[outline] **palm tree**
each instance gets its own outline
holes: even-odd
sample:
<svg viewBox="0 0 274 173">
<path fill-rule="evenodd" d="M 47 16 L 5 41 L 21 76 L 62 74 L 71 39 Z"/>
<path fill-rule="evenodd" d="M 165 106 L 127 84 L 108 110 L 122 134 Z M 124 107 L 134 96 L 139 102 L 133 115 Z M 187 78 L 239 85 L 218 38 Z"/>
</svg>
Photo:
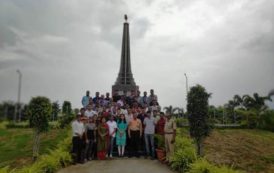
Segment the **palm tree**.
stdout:
<svg viewBox="0 0 274 173">
<path fill-rule="evenodd" d="M 172 114 L 174 110 L 172 105 L 171 105 L 167 107 L 162 108 L 164 109 L 166 113 Z"/>
<path fill-rule="evenodd" d="M 253 97 L 252 97 L 248 95 L 244 95 L 242 98 L 243 102 L 243 106 L 248 110 L 253 108 L 254 109 L 259 110 L 257 111 L 262 111 L 266 109 L 268 107 L 265 105 L 265 101 L 271 101 L 273 100 L 269 97 L 271 96 L 259 96 L 259 94 L 254 92 Z"/>
<path fill-rule="evenodd" d="M 243 105 L 246 109 L 248 111 L 253 112 L 256 116 L 257 120 L 260 120 L 255 123 L 257 123 L 256 125 L 257 127 L 260 122 L 262 113 L 266 111 L 267 108 L 267 104 L 266 106 L 265 101 L 272 101 L 271 96 L 272 95 L 264 96 L 259 96 L 259 94 L 254 92 L 253 97 L 252 97 L 248 95 L 244 95 L 242 99 L 243 99 Z"/>
<path fill-rule="evenodd" d="M 238 95 L 234 95 L 233 99 L 235 107 L 236 106 L 237 107 L 238 106 L 242 107 L 243 101 L 243 99 Z"/>
<path fill-rule="evenodd" d="M 273 89 L 269 92 L 268 96 L 271 97 L 274 95 L 274 89 Z"/>
<path fill-rule="evenodd" d="M 173 110 L 173 113 L 177 112 L 177 115 L 181 117 L 184 115 L 184 109 L 179 107 L 175 107 Z"/>
</svg>

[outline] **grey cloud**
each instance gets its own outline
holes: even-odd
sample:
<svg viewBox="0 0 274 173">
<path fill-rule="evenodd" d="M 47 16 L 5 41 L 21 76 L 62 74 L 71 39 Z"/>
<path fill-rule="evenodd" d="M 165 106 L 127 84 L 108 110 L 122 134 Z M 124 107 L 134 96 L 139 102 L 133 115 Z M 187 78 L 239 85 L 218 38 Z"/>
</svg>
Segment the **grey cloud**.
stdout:
<svg viewBox="0 0 274 173">
<path fill-rule="evenodd" d="M 180 106 L 185 105 L 185 84 L 184 73 L 188 73 L 190 86 L 199 83 L 203 84 L 213 96 L 210 102 L 217 105 L 223 104 L 235 94 L 247 94 L 255 92 L 266 95 L 273 86 L 273 67 L 274 63 L 273 54 L 273 3 L 268 1 L 207 1 L 154 1 L 146 2 L 124 1 L 92 1 L 88 0 L 80 1 L 39 1 L 35 0 L 19 1 L 0 1 L 0 100 L 15 99 L 16 95 L 17 77 L 15 71 L 19 67 L 23 73 L 23 101 L 27 102 L 31 96 L 43 94 L 54 100 L 71 100 L 74 106 L 80 106 L 80 98 L 88 88 L 92 93 L 98 90 L 102 92 L 110 91 L 112 85 L 115 81 L 119 68 L 123 22 L 123 15 L 128 13 L 130 26 L 132 66 L 135 79 L 142 91 L 154 88 L 163 106 L 169 105 Z M 164 27 L 158 35 L 153 36 L 154 30 L 157 23 L 153 19 L 161 19 L 165 15 L 169 15 L 177 21 L 172 27 L 177 28 L 180 22 L 184 22 L 184 26 L 174 33 L 167 33 Z M 194 38 L 190 37 L 198 28 L 201 34 Z M 175 13 L 183 13 L 186 18 L 178 18 Z M 139 3 L 140 11 L 134 8 L 134 3 Z M 202 9 L 204 16 L 199 16 Z M 221 19 L 216 23 L 215 18 Z"/>
</svg>

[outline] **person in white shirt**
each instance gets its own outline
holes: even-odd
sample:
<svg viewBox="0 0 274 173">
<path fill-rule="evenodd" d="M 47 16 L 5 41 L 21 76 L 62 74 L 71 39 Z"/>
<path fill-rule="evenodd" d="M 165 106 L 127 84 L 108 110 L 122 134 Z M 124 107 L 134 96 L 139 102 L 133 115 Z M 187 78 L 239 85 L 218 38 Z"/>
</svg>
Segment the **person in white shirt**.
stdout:
<svg viewBox="0 0 274 173">
<path fill-rule="evenodd" d="M 109 141 L 108 153 L 110 158 L 112 158 L 113 149 L 114 141 L 116 134 L 117 128 L 117 124 L 114 120 L 114 116 L 111 116 L 109 121 L 107 121 L 107 124 L 109 128 L 109 139 L 110 143 Z"/>
<path fill-rule="evenodd" d="M 83 137 L 85 132 L 85 128 L 83 123 L 81 121 L 81 115 L 79 114 L 77 114 L 77 119 L 73 121 L 71 125 L 72 127 L 72 143 L 73 147 L 72 151 L 74 155 L 74 159 L 75 163 L 83 163 L 82 150 L 83 152 Z"/>
<path fill-rule="evenodd" d="M 96 114 L 97 114 L 97 112 L 93 110 L 92 109 L 92 105 L 88 105 L 87 108 L 86 112 L 85 110 L 85 116 L 88 118 L 92 117 L 91 118 Z"/>
<path fill-rule="evenodd" d="M 131 109 L 128 109 L 126 115 L 125 113 L 121 113 L 125 115 L 126 122 L 129 123 L 133 118 L 133 114 Z"/>
</svg>

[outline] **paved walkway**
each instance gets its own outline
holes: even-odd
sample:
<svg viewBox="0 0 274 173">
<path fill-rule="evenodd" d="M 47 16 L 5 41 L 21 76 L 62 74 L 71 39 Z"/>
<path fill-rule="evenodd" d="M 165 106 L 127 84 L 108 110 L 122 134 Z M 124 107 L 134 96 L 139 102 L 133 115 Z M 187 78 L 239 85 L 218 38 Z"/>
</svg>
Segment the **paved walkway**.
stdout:
<svg viewBox="0 0 274 173">
<path fill-rule="evenodd" d="M 71 166 L 70 166 L 59 171 L 58 173 L 174 173 L 174 172 L 170 170 L 170 168 L 165 165 L 160 163 L 158 160 L 151 160 L 139 158 L 124 158 L 120 159 L 116 159 L 100 161 L 91 161 L 84 164 L 79 164 Z"/>
</svg>

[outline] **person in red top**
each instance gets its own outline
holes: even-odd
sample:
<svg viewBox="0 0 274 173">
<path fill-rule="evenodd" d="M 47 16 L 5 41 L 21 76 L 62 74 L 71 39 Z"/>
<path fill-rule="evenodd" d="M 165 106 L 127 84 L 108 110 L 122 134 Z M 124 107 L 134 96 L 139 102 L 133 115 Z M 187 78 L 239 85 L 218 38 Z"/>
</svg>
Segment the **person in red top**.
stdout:
<svg viewBox="0 0 274 173">
<path fill-rule="evenodd" d="M 156 133 L 162 135 L 164 135 L 164 128 L 166 120 L 165 119 L 164 114 L 162 111 L 160 114 L 160 118 L 157 122 L 156 127 Z"/>
<path fill-rule="evenodd" d="M 98 127 L 98 133 L 99 137 L 98 135 L 97 151 L 97 155 L 99 159 L 105 159 L 106 153 L 108 147 L 109 129 L 107 124 L 106 123 L 106 119 L 103 117 L 102 116 L 101 122 Z"/>
</svg>

